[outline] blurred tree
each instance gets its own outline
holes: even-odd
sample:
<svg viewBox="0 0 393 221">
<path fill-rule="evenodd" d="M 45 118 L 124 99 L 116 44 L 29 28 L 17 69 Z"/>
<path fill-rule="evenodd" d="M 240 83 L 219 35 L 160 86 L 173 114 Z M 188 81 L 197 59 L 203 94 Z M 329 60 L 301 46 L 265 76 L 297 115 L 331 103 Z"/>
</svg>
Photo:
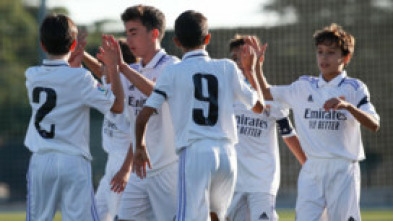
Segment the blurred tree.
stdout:
<svg viewBox="0 0 393 221">
<path fill-rule="evenodd" d="M 16 120 L 11 124 L 0 126 L 0 137 L 4 140 L 11 135 L 24 128 L 26 123 L 25 118 L 26 114 L 19 111 L 14 111 L 16 107 L 27 106 L 27 101 L 26 92 L 24 84 L 24 72 L 27 66 L 37 63 L 36 53 L 37 49 L 37 26 L 35 18 L 29 14 L 22 4 L 20 0 L 2 0 L 0 4 L 0 80 L 0 106 L 1 116 L 3 119 Z M 21 120 L 24 120 L 22 124 Z"/>
</svg>

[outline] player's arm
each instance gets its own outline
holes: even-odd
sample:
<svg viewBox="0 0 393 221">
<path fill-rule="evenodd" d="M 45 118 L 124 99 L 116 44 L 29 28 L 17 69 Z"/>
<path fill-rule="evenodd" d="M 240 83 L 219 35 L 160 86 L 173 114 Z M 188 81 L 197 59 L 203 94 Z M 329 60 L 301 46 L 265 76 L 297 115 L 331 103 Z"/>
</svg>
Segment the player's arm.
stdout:
<svg viewBox="0 0 393 221">
<path fill-rule="evenodd" d="M 72 48 L 72 52 L 68 60 L 68 62 L 71 67 L 75 67 L 78 68 L 82 67 L 82 62 L 84 50 L 87 43 L 86 39 L 86 34 L 82 33 L 79 33 L 77 39 L 76 44 L 77 42 L 76 47 Z"/>
<path fill-rule="evenodd" d="M 153 90 L 154 86 L 154 82 L 150 80 L 132 68 L 122 60 L 122 56 L 120 54 L 120 64 L 119 66 L 120 70 L 127 79 L 144 94 L 147 96 L 151 96 L 150 95 Z"/>
<path fill-rule="evenodd" d="M 133 158 L 133 166 L 132 170 L 142 179 L 147 176 L 146 175 L 146 168 L 148 165 L 150 169 L 151 168 L 150 159 L 148 155 L 146 147 L 144 142 L 145 138 L 144 139 L 147 122 L 150 118 L 156 111 L 156 109 L 151 107 L 145 106 L 138 115 L 136 120 L 135 129 L 135 152 Z"/>
<path fill-rule="evenodd" d="M 111 185 L 111 189 L 113 192 L 120 193 L 124 190 L 129 178 L 131 170 L 132 170 L 133 158 L 133 146 L 131 142 L 125 159 L 120 169 L 115 175 L 112 179 L 110 185 Z"/>
<path fill-rule="evenodd" d="M 297 159 L 301 165 L 303 165 L 307 158 L 301 146 L 300 142 L 292 125 L 288 117 L 284 117 L 276 121 L 278 128 L 279 133 L 282 137 L 284 141 L 292 153 Z"/>
<path fill-rule="evenodd" d="M 243 45 L 242 48 L 241 56 L 241 60 L 243 68 L 243 73 L 244 75 L 257 92 L 258 96 L 258 100 L 257 102 L 252 109 L 254 113 L 262 113 L 264 106 L 264 99 L 263 97 L 261 88 L 259 84 L 260 83 L 256 77 L 256 73 L 255 69 L 256 65 L 256 56 L 255 51 L 251 46 L 247 45 Z"/>
<path fill-rule="evenodd" d="M 270 91 L 270 86 L 267 81 L 263 73 L 263 64 L 265 56 L 266 49 L 267 47 L 267 43 L 263 44 L 262 46 L 259 40 L 256 36 L 247 36 L 245 39 L 246 44 L 250 45 L 255 51 L 257 56 L 257 60 L 255 69 L 256 71 L 256 78 L 261 88 L 261 90 L 265 100 L 273 100 L 273 97 Z"/>
<path fill-rule="evenodd" d="M 118 61 L 115 55 L 118 53 L 119 48 L 118 42 L 111 36 L 103 35 L 102 40 L 102 46 L 100 47 L 100 51 L 97 55 L 98 58 L 105 63 L 107 72 L 110 76 L 111 82 L 111 87 L 112 91 L 116 98 L 110 110 L 114 113 L 122 113 L 124 108 L 124 94 L 122 85 L 120 79 L 120 74 L 118 70 Z"/>
<path fill-rule="evenodd" d="M 288 137 L 284 137 L 283 139 L 286 144 L 292 153 L 294 155 L 301 165 L 302 165 L 306 162 L 307 158 L 302 148 L 299 140 L 297 135 L 295 135 Z"/>
<path fill-rule="evenodd" d="M 94 57 L 85 51 L 84 51 L 83 55 L 83 59 L 82 60 L 85 65 L 97 78 L 101 79 L 104 74 L 103 68 L 104 70 L 104 68 L 102 63 Z"/>
<path fill-rule="evenodd" d="M 335 110 L 340 109 L 344 109 L 350 112 L 360 124 L 374 132 L 378 131 L 380 126 L 379 122 L 380 121 L 373 116 L 373 115 L 362 110 L 350 103 L 345 100 L 344 98 L 336 97 L 337 98 L 332 98 L 326 101 L 323 107 L 326 111 L 331 109 Z"/>
</svg>

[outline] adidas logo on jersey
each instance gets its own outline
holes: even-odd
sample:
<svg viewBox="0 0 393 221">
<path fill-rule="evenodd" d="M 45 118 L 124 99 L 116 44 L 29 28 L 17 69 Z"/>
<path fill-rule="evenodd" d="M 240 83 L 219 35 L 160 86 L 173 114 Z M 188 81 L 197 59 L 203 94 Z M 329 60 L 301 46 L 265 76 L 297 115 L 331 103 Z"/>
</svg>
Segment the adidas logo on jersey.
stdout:
<svg viewBox="0 0 393 221">
<path fill-rule="evenodd" d="M 309 101 L 307 102 L 313 102 L 313 98 L 311 94 L 310 94 L 307 100 Z"/>
<path fill-rule="evenodd" d="M 260 215 L 259 220 L 269 220 L 269 218 L 266 213 L 267 212 L 264 212 Z"/>
<path fill-rule="evenodd" d="M 132 84 L 127 88 L 131 91 L 135 90 L 135 86 Z"/>
</svg>

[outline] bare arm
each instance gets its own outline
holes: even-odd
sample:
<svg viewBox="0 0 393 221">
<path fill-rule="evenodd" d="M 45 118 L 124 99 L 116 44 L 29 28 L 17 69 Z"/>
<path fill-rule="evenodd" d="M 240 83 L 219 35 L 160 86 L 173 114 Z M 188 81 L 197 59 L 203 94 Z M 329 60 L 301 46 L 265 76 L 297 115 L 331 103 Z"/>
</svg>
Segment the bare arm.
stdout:
<svg viewBox="0 0 393 221">
<path fill-rule="evenodd" d="M 307 159 L 307 158 L 300 144 L 298 137 L 295 135 L 293 136 L 283 138 L 284 141 L 292 153 L 297 159 L 301 165 L 303 165 Z"/>
<path fill-rule="evenodd" d="M 72 52 L 68 60 L 69 63 L 71 67 L 75 67 L 77 68 L 82 67 L 82 61 L 85 45 L 86 47 L 87 42 L 85 38 L 86 38 L 86 35 L 82 33 L 83 34 L 79 34 L 77 38 L 77 45 L 75 49 Z"/>
<path fill-rule="evenodd" d="M 94 57 L 85 51 L 83 54 L 83 62 L 90 71 L 97 77 L 101 79 L 104 73 L 103 72 L 103 67 L 102 63 L 101 63 Z"/>
<path fill-rule="evenodd" d="M 273 100 L 273 97 L 270 91 L 270 86 L 267 81 L 264 75 L 263 74 L 262 64 L 258 63 L 257 65 L 256 72 L 257 73 L 256 76 L 259 82 L 260 82 L 261 88 L 264 98 L 264 99 L 269 100 Z"/>
<path fill-rule="evenodd" d="M 111 109 L 112 113 L 122 113 L 124 108 L 124 93 L 122 85 L 120 81 L 120 76 L 117 64 L 119 63 L 115 56 L 119 47 L 118 46 L 118 42 L 114 40 L 113 36 L 103 35 L 102 40 L 102 47 L 100 47 L 100 51 L 97 57 L 105 63 L 107 72 L 110 76 L 111 80 L 111 87 L 112 91 L 116 97 Z"/>
<path fill-rule="evenodd" d="M 380 126 L 379 121 L 372 116 L 372 115 L 361 110 L 350 103 L 346 101 L 342 98 L 332 98 L 325 102 L 325 103 L 323 107 L 326 111 L 331 109 L 335 110 L 340 109 L 345 109 L 351 113 L 359 123 L 370 130 L 374 132 L 378 131 Z"/>
<path fill-rule="evenodd" d="M 261 87 L 260 87 L 258 79 L 256 77 L 256 73 L 255 69 L 256 65 L 256 57 L 254 49 L 251 46 L 247 45 L 243 45 L 241 56 L 241 60 L 243 68 L 243 73 L 244 75 L 257 92 L 258 96 L 258 100 L 257 102 L 252 109 L 254 113 L 262 113 L 264 106 L 264 99 L 262 93 Z"/>
<path fill-rule="evenodd" d="M 144 141 L 145 131 L 147 123 L 150 118 L 155 112 L 156 111 L 154 108 L 148 107 L 145 106 L 138 115 L 136 120 L 135 129 L 135 152 L 133 158 L 133 171 L 136 172 L 137 176 L 141 178 L 142 179 L 147 176 L 146 175 L 146 166 L 149 166 L 150 169 L 151 167 L 150 161 Z"/>
<path fill-rule="evenodd" d="M 120 70 L 127 79 L 144 94 L 147 96 L 151 96 L 150 95 L 153 90 L 154 86 L 154 82 L 150 80 L 130 67 L 130 66 L 125 63 L 121 61 L 120 66 L 119 64 Z"/>
<path fill-rule="evenodd" d="M 270 91 L 270 86 L 267 81 L 264 75 L 263 74 L 263 64 L 265 56 L 266 49 L 268 45 L 267 44 L 261 45 L 260 40 L 255 36 L 249 36 L 245 38 L 246 45 L 247 44 L 254 48 L 255 52 L 256 50 L 257 60 L 255 69 L 256 71 L 256 78 L 261 88 L 262 93 L 264 97 L 264 99 L 269 100 L 273 100 L 273 98 Z"/>
</svg>

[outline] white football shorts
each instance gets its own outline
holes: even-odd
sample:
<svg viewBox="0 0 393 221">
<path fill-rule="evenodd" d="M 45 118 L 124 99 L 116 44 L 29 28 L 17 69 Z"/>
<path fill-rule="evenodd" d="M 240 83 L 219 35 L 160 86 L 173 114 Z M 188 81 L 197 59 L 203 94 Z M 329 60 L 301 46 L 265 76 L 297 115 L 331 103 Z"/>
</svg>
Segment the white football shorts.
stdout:
<svg viewBox="0 0 393 221">
<path fill-rule="evenodd" d="M 94 221 L 99 220 L 95 204 L 92 182 L 90 161 L 81 156 L 69 155 L 58 152 L 49 152 L 45 153 L 33 153 L 31 157 L 27 177 L 27 204 L 26 221 L 48 220 L 52 220 L 55 214 L 57 209 L 61 210 L 62 220 L 77 220 Z"/>
<path fill-rule="evenodd" d="M 157 171 L 154 171 L 155 174 L 147 177 L 142 180 L 133 173 L 132 173 L 122 196 L 119 209 L 118 216 L 120 220 L 137 221 L 170 221 L 174 220 L 176 213 L 176 191 L 178 171 L 178 161 L 169 165 Z"/>
<path fill-rule="evenodd" d="M 227 217 L 227 221 L 259 221 L 263 220 L 268 221 L 278 221 L 278 216 L 276 212 L 276 196 L 269 193 L 255 192 L 235 192 L 230 206 L 228 210 Z"/>
<path fill-rule="evenodd" d="M 231 201 L 236 181 L 237 169 L 236 152 L 232 143 L 221 140 L 198 140 L 191 144 L 191 146 L 184 148 L 180 153 L 179 171 L 178 192 L 178 200 L 177 221 L 205 221 L 210 220 L 209 216 L 210 212 L 215 212 L 220 220 L 224 220 L 226 213 Z"/>
<path fill-rule="evenodd" d="M 327 214 L 328 220 L 361 220 L 360 215 L 360 208 L 359 204 L 360 198 L 360 170 L 358 161 L 353 162 L 343 159 L 321 159 L 311 158 L 306 161 L 301 170 L 298 181 L 298 196 L 296 206 L 296 220 L 301 221 L 319 221 L 325 209 Z"/>
</svg>

